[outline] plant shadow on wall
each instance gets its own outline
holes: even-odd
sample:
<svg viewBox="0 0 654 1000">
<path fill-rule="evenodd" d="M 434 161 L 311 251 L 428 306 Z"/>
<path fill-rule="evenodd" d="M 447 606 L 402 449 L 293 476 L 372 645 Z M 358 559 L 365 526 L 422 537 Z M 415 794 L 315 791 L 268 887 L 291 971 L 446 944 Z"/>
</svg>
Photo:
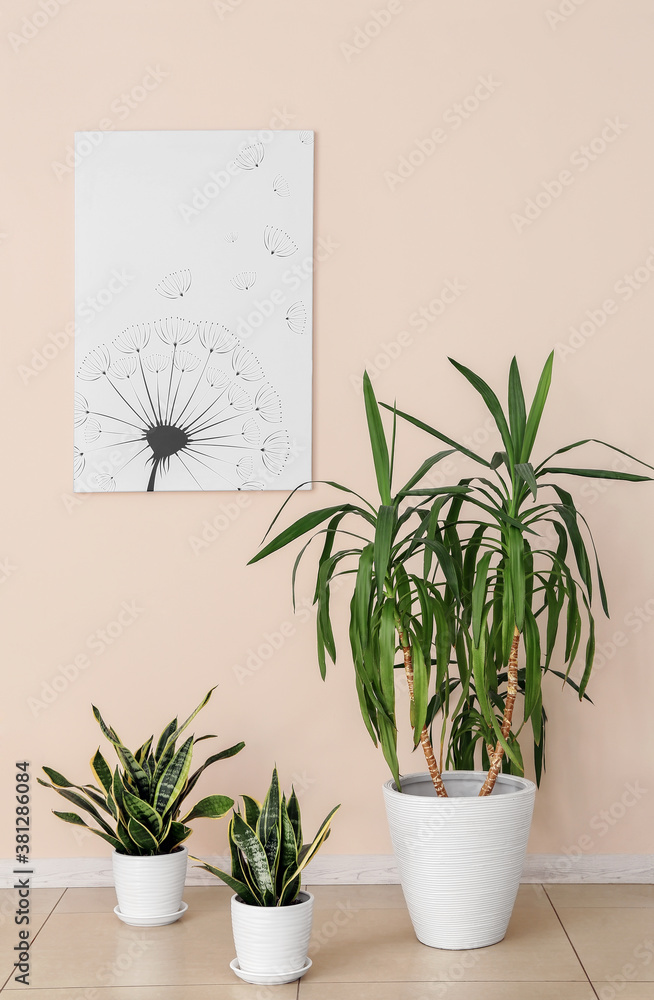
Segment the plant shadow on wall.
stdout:
<svg viewBox="0 0 654 1000">
<path fill-rule="evenodd" d="M 78 433 L 74 459 L 76 480 L 83 474 L 88 455 L 109 449 L 122 455 L 117 475 L 96 475 L 94 483 L 103 492 L 117 489 L 116 479 L 134 462 L 143 470 L 141 489 L 172 488 L 250 490 L 265 490 L 262 472 L 277 476 L 282 472 L 290 452 L 290 438 L 286 429 L 270 430 L 270 426 L 282 422 L 281 398 L 267 379 L 258 358 L 221 324 L 173 317 L 130 326 L 117 337 L 113 346 L 116 358 L 107 346 L 96 347 L 84 359 L 77 374 L 81 381 L 101 384 L 102 390 L 110 392 L 110 404 L 90 402 L 80 391 L 75 396 L 75 425 Z M 179 287 L 191 279 L 180 272 Z M 166 487 L 166 479 L 172 470 L 174 485 Z M 165 279 L 171 284 L 174 274 Z"/>
<path fill-rule="evenodd" d="M 535 789 L 525 778 L 520 738 L 530 723 L 537 783 L 542 779 L 547 715 L 542 700 L 542 679 L 549 671 L 584 699 L 593 663 L 596 629 L 591 606 L 596 585 L 604 614 L 608 615 L 606 591 L 590 530 L 561 479 L 567 476 L 642 482 L 650 477 L 623 472 L 558 465 L 558 456 L 596 440 L 589 438 L 564 446 L 536 464 L 532 456 L 551 381 L 554 354 L 549 355 L 528 411 L 515 357 L 509 366 L 507 415 L 494 392 L 477 374 L 453 360 L 452 364 L 480 394 L 501 437 L 504 448 L 487 459 L 413 416 L 383 404 L 394 415 L 389 445 L 369 376 L 364 374 L 364 401 L 379 498 L 374 503 L 337 482 L 327 484 L 351 497 L 350 501 L 306 514 L 267 543 L 250 562 L 256 562 L 310 532 L 314 532 L 297 555 L 292 577 L 294 595 L 297 568 L 314 538 L 321 541 L 315 590 L 319 666 L 324 679 L 327 655 L 335 663 L 336 653 L 330 607 L 330 587 L 343 574 L 353 578 L 349 634 L 359 706 L 372 741 L 380 745 L 394 780 L 384 788 L 394 847 L 418 939 L 437 947 L 477 947 L 501 940 L 506 930 L 524 858 Z M 428 457 L 398 492 L 392 494 L 398 418 L 410 422 L 449 447 Z M 414 747 L 422 746 L 429 773 L 426 787 L 420 774 L 401 779 L 397 754 L 395 668 L 406 674 Z M 440 895 L 411 907 L 411 884 L 429 895 L 425 869 L 403 873 L 407 856 L 418 855 L 425 845 L 407 832 L 426 829 L 432 848 L 425 864 L 445 850 L 431 875 Z M 437 489 L 425 484 L 434 465 L 457 451 L 481 467 L 479 474 Z M 452 879 L 449 919 L 465 928 L 459 938 L 448 933 L 445 915 L 436 931 L 423 920 L 424 910 L 438 910 L 449 896 L 442 875 L 453 863 L 458 838 L 467 845 L 458 856 L 459 874 Z M 457 898 L 479 890 L 487 871 L 500 866 L 500 883 L 488 890 L 481 931 L 468 910 L 453 918 Z M 494 816 L 513 800 L 516 810 L 499 841 Z M 394 833 L 393 815 L 404 808 L 408 820 L 402 833 Z M 491 825 L 488 841 L 474 842 L 475 830 L 487 820 Z M 446 821 L 457 831 L 449 847 L 441 832 Z M 505 911 L 505 922 L 493 920 L 498 900 Z M 430 813 L 412 813 L 427 796 Z M 573 674 L 584 636 L 583 667 Z M 549 544 L 544 533 L 552 525 L 554 542 Z M 438 802 L 453 803 L 433 813 Z M 504 864 L 514 854 L 514 871 Z M 464 782 L 461 770 L 473 776 Z"/>
</svg>

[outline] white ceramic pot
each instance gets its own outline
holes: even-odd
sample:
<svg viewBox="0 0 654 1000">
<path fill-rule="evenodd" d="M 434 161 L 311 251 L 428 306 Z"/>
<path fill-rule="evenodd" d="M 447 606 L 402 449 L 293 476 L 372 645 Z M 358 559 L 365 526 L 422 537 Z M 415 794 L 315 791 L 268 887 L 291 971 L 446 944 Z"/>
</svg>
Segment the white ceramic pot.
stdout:
<svg viewBox="0 0 654 1000">
<path fill-rule="evenodd" d="M 300 977 L 308 968 L 308 951 L 312 925 L 314 898 L 312 894 L 304 891 L 299 893 L 296 903 L 281 907 L 262 907 L 245 904 L 236 894 L 231 899 L 232 927 L 238 965 L 244 979 L 248 975 L 255 977 L 251 981 L 263 984 L 289 982 Z"/>
<path fill-rule="evenodd" d="M 448 797 L 437 797 L 428 774 L 411 774 L 402 778 L 403 793 L 398 792 L 394 780 L 386 782 L 383 789 L 392 842 L 406 902 L 417 938 L 428 946 L 446 949 L 469 949 L 493 945 L 504 938 L 517 894 L 525 858 L 535 796 L 535 785 L 527 779 L 500 774 L 490 796 L 479 798 L 478 793 L 486 776 L 484 772 L 456 771 L 442 774 Z"/>
<path fill-rule="evenodd" d="M 126 855 L 113 852 L 112 861 L 115 888 L 118 902 L 117 915 L 127 923 L 136 923 L 141 926 L 153 926 L 171 923 L 178 919 L 186 908 L 182 903 L 186 875 L 188 851 L 184 846 L 170 854 L 144 857 Z"/>
</svg>

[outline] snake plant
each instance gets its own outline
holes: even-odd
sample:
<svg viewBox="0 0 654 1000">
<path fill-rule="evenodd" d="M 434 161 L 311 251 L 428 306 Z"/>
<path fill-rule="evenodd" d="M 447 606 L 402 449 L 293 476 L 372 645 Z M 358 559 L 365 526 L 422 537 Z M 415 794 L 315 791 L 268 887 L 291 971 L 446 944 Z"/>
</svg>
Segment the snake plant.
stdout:
<svg viewBox="0 0 654 1000">
<path fill-rule="evenodd" d="M 40 784 L 53 789 L 65 799 L 88 814 L 97 825 L 91 827 L 78 813 L 53 811 L 62 821 L 86 828 L 107 842 L 120 854 L 143 856 L 169 854 L 188 838 L 193 830 L 186 824 L 197 818 L 221 818 L 233 805 L 233 799 L 222 795 L 210 795 L 201 799 L 180 817 L 184 801 L 194 788 L 205 769 L 214 763 L 237 754 L 244 746 L 242 742 L 209 757 L 192 774 L 190 769 L 195 744 L 215 736 L 188 737 L 178 749 L 177 740 L 212 696 L 213 687 L 191 715 L 180 726 L 176 717 L 165 728 L 155 745 L 152 736 L 134 753 L 125 746 L 113 728 L 105 723 L 98 709 L 93 705 L 93 713 L 103 734 L 112 745 L 119 761 L 113 772 L 98 748 L 91 760 L 91 768 L 97 784 L 76 785 L 51 768 L 42 767 L 51 782 L 38 779 Z"/>
<path fill-rule="evenodd" d="M 300 891 L 302 871 L 330 834 L 330 823 L 339 806 L 331 810 L 311 843 L 304 845 L 299 803 L 294 788 L 288 802 L 284 794 L 280 795 L 278 773 L 275 767 L 263 805 L 251 797 L 243 795 L 244 816 L 239 808 L 235 809 L 229 825 L 229 840 L 231 859 L 231 874 L 216 868 L 205 862 L 200 866 L 226 883 L 248 905 L 269 907 L 291 905 Z"/>
</svg>

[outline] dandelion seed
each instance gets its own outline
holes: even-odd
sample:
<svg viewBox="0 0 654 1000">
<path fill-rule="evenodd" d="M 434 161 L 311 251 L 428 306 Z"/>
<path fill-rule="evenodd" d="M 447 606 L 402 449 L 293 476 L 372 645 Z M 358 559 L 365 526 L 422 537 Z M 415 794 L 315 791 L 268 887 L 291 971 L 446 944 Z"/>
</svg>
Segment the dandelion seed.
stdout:
<svg viewBox="0 0 654 1000">
<path fill-rule="evenodd" d="M 78 377 L 86 381 L 94 381 L 107 374 L 111 364 L 111 359 L 110 354 L 107 348 L 103 346 L 91 351 L 84 360 L 78 371 Z"/>
<path fill-rule="evenodd" d="M 216 368 L 210 367 L 206 369 L 205 377 L 211 388 L 224 388 L 229 382 L 228 376 L 222 371 Z"/>
<path fill-rule="evenodd" d="M 176 368 L 182 373 L 194 371 L 200 364 L 200 360 L 197 356 L 185 351 L 176 352 L 173 363 Z"/>
<path fill-rule="evenodd" d="M 281 474 L 290 453 L 290 441 L 287 431 L 283 430 L 279 430 L 272 433 L 265 439 L 261 448 L 263 462 L 267 469 L 275 475 Z"/>
<path fill-rule="evenodd" d="M 170 357 L 164 354 L 154 353 L 143 358 L 143 363 L 147 370 L 155 374 L 159 374 L 167 369 L 170 363 Z"/>
<path fill-rule="evenodd" d="M 258 445 L 260 441 L 260 431 L 259 427 L 254 419 L 250 418 L 243 425 L 241 432 L 243 439 L 247 444 L 254 445 Z"/>
<path fill-rule="evenodd" d="M 236 162 L 242 169 L 249 170 L 257 168 L 263 160 L 265 151 L 262 143 L 256 143 L 246 147 L 236 156 Z"/>
<path fill-rule="evenodd" d="M 273 181 L 273 191 L 280 197 L 290 197 L 290 189 L 287 179 L 281 174 L 277 174 Z"/>
<path fill-rule="evenodd" d="M 81 475 L 84 470 L 85 466 L 85 457 L 83 451 L 82 453 L 76 445 L 74 448 L 74 476 L 77 477 Z"/>
<path fill-rule="evenodd" d="M 264 373 L 257 359 L 251 352 L 244 348 L 240 348 L 232 357 L 232 367 L 236 376 L 241 378 L 246 381 L 258 381 L 264 377 Z"/>
<path fill-rule="evenodd" d="M 155 321 L 154 326 L 157 333 L 161 340 L 166 344 L 175 348 L 188 343 L 193 339 L 197 331 L 197 324 L 191 321 L 178 317 L 171 317 L 161 320 Z"/>
<path fill-rule="evenodd" d="M 238 233 L 233 231 L 225 234 L 224 240 L 229 243 L 235 243 L 238 239 Z"/>
<path fill-rule="evenodd" d="M 230 283 L 238 290 L 247 290 L 255 284 L 257 275 L 255 271 L 244 271 L 236 274 L 230 279 Z"/>
<path fill-rule="evenodd" d="M 202 346 L 210 352 L 225 353 L 232 351 L 238 342 L 236 337 L 234 337 L 226 327 L 220 324 L 211 322 L 204 322 L 199 325 L 199 338 Z"/>
<path fill-rule="evenodd" d="M 301 130 L 299 133 L 300 142 L 306 145 L 310 145 L 314 143 L 314 132 L 311 130 Z"/>
<path fill-rule="evenodd" d="M 102 430 L 100 423 L 94 418 L 90 418 L 86 424 L 84 436 L 87 443 L 93 442 L 100 437 Z"/>
<path fill-rule="evenodd" d="M 114 492 L 116 489 L 116 485 L 115 478 L 109 475 L 103 474 L 105 475 L 98 475 L 94 476 L 94 483 L 101 491 L 108 492 Z"/>
<path fill-rule="evenodd" d="M 280 422 L 282 418 L 281 401 L 279 396 L 275 390 L 270 385 L 266 385 L 259 389 L 255 397 L 254 410 L 259 414 L 261 418 L 268 422 Z"/>
<path fill-rule="evenodd" d="M 74 398 L 74 419 L 75 427 L 82 426 L 85 422 L 90 413 L 87 400 L 81 393 L 76 392 Z"/>
<path fill-rule="evenodd" d="M 253 471 L 253 461 L 252 456 L 245 456 L 236 463 L 236 470 L 239 477 L 244 481 L 249 479 Z"/>
<path fill-rule="evenodd" d="M 246 411 L 252 409 L 252 402 L 250 397 L 244 389 L 236 383 L 232 383 L 228 391 L 227 397 L 230 405 L 235 411 L 240 412 Z"/>
<path fill-rule="evenodd" d="M 151 332 L 150 324 L 138 324 L 124 329 L 114 343 L 118 350 L 124 353 L 138 353 L 146 347 L 149 341 Z"/>
<path fill-rule="evenodd" d="M 163 296 L 170 299 L 175 299 L 183 297 L 188 291 L 191 286 L 192 280 L 191 271 L 187 269 L 170 273 L 163 278 L 155 288 L 156 291 Z"/>
<path fill-rule="evenodd" d="M 297 252 L 298 247 L 287 233 L 280 229 L 268 226 L 264 230 L 263 241 L 266 248 L 271 254 L 281 258 L 290 256 Z"/>
<path fill-rule="evenodd" d="M 307 321 L 307 311 L 302 301 L 297 301 L 291 305 L 287 311 L 286 317 L 286 322 L 292 333 L 299 334 L 304 333 Z"/>
<path fill-rule="evenodd" d="M 111 366 L 109 373 L 112 377 L 121 380 L 128 379 L 136 372 L 137 366 L 137 359 L 133 356 L 125 358 L 121 358 L 115 361 Z"/>
<path fill-rule="evenodd" d="M 263 482 L 257 481 L 249 481 L 241 484 L 238 488 L 239 491 L 262 491 L 266 488 Z"/>
</svg>

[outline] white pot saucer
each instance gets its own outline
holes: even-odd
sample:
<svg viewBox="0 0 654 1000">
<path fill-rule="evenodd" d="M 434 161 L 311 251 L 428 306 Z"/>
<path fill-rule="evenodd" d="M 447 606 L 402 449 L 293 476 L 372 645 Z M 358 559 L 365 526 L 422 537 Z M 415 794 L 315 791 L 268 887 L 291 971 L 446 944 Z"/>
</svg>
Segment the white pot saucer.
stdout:
<svg viewBox="0 0 654 1000">
<path fill-rule="evenodd" d="M 293 972 L 282 973 L 278 974 L 268 973 L 254 973 L 241 970 L 237 958 L 234 958 L 230 964 L 230 967 L 238 977 L 248 983 L 262 985 L 279 985 L 293 982 L 299 979 L 308 972 L 312 965 L 312 961 L 309 957 L 302 968 Z"/>
<path fill-rule="evenodd" d="M 114 912 L 121 921 L 132 926 L 161 926 L 170 924 L 178 920 L 188 909 L 188 903 L 182 902 L 181 907 L 176 913 L 154 916 L 134 916 L 121 913 L 118 905 L 114 908 Z"/>
</svg>

